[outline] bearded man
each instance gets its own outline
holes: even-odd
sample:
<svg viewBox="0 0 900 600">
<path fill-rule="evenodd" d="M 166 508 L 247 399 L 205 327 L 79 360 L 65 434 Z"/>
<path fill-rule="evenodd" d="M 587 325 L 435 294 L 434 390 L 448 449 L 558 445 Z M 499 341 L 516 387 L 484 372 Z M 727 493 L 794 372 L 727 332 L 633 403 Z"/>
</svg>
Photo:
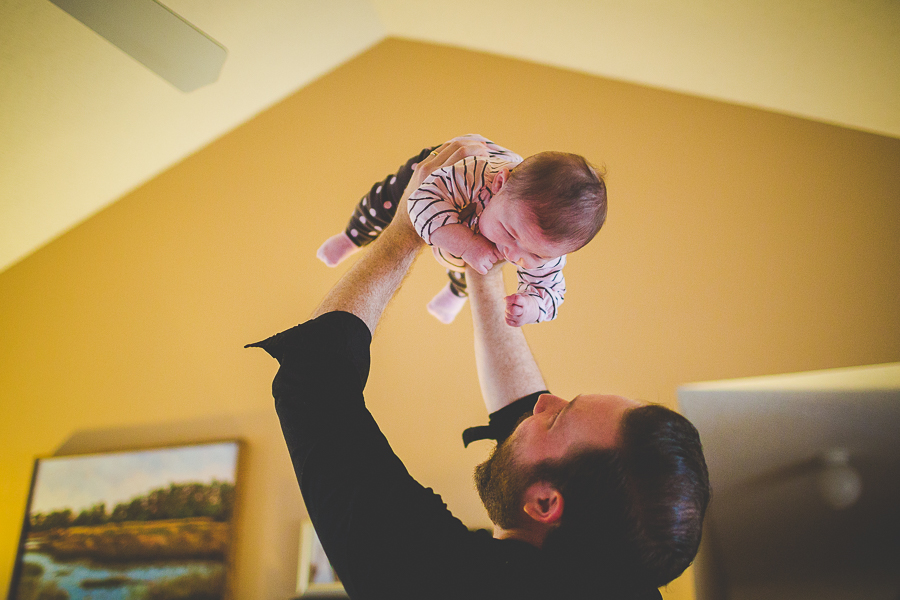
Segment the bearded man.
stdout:
<svg viewBox="0 0 900 600">
<path fill-rule="evenodd" d="M 467 271 L 475 332 L 476 363 L 490 424 L 464 431 L 464 442 L 493 438 L 499 443 L 489 459 L 476 469 L 476 487 L 495 526 L 493 533 L 470 530 L 450 513 L 438 495 L 413 480 L 365 407 L 363 392 L 369 369 L 369 344 L 380 317 L 424 245 L 412 227 L 406 211 L 399 211 L 391 224 L 326 296 L 311 320 L 251 346 L 262 347 L 281 363 L 273 384 L 276 408 L 309 515 L 330 561 L 352 599 L 484 599 L 609 598 L 660 599 L 658 588 L 678 576 L 695 557 L 709 494 L 708 477 L 697 432 L 687 420 L 669 409 L 610 395 L 585 394 L 568 401 L 549 393 L 520 329 L 505 325 L 502 275 L 499 266 L 484 276 Z M 476 142 L 455 139 L 439 147 L 416 171 L 403 199 L 433 170 L 487 150 Z"/>
</svg>

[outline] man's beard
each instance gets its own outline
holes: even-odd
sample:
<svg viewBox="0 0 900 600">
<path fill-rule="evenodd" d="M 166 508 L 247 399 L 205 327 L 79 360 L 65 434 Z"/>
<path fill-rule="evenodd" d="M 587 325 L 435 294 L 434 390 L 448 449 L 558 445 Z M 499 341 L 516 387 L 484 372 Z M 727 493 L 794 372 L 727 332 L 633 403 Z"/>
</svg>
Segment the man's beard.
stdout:
<svg viewBox="0 0 900 600">
<path fill-rule="evenodd" d="M 495 447 L 488 459 L 476 467 L 474 475 L 476 488 L 492 522 L 503 529 L 514 529 L 522 523 L 524 492 L 530 483 L 528 469 L 522 467 L 516 462 L 510 437 Z"/>
</svg>

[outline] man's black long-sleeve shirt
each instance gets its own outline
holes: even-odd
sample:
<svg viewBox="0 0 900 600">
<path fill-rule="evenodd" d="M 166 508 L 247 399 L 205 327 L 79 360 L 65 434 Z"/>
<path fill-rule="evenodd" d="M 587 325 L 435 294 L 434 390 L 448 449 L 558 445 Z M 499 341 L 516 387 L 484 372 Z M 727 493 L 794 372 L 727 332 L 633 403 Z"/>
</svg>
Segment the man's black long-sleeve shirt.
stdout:
<svg viewBox="0 0 900 600">
<path fill-rule="evenodd" d="M 471 531 L 447 509 L 439 496 L 413 479 L 389 445 L 364 403 L 363 390 L 369 373 L 371 333 L 363 322 L 349 313 L 333 311 L 253 345 L 263 348 L 281 364 L 272 386 L 276 409 L 308 512 L 331 563 L 353 600 L 384 599 L 544 599 L 561 597 L 559 592 L 569 586 L 547 567 L 539 549 L 523 541 L 494 539 L 487 531 Z M 487 437 L 503 439 L 508 434 L 520 415 L 532 409 L 536 394 L 492 414 L 490 426 L 466 430 L 466 442 Z M 640 598 L 660 599 L 658 591 L 648 589 Z M 608 598 L 603 589 L 597 589 L 587 597 Z"/>
</svg>

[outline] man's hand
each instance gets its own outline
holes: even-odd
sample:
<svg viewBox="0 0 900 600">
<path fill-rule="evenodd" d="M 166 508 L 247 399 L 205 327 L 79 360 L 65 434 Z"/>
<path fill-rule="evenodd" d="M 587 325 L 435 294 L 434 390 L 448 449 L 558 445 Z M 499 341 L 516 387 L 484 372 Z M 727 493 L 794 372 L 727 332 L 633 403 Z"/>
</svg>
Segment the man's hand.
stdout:
<svg viewBox="0 0 900 600">
<path fill-rule="evenodd" d="M 505 320 L 508 325 L 516 327 L 520 327 L 525 324 L 537 322 L 539 311 L 538 301 L 533 297 L 525 294 L 517 293 L 505 297 L 506 307 L 505 316 Z"/>
<path fill-rule="evenodd" d="M 503 256 L 496 247 L 495 244 L 482 235 L 473 232 L 474 235 L 469 239 L 468 244 L 460 255 L 463 260 L 477 272 L 483 275 L 487 273 L 493 265 L 502 260 Z"/>
<path fill-rule="evenodd" d="M 427 158 L 418 164 L 401 198 L 391 225 L 395 223 L 414 232 L 411 220 L 408 213 L 405 209 L 408 198 L 424 181 L 431 174 L 438 169 L 450 166 L 470 156 L 488 156 L 487 147 L 481 136 L 462 136 L 450 140 L 437 147 Z"/>
<path fill-rule="evenodd" d="M 434 150 L 429 157 L 418 164 L 407 189 L 410 193 L 421 185 L 425 178 L 439 168 L 448 167 L 470 156 L 489 156 L 487 147 L 481 136 L 460 136 L 446 142 Z"/>
</svg>

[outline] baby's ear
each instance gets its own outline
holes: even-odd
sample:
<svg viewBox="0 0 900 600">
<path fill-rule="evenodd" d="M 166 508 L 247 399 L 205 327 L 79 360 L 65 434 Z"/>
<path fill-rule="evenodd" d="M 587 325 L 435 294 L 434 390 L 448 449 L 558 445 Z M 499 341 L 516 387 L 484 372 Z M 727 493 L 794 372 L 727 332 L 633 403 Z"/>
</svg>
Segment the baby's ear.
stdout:
<svg viewBox="0 0 900 600">
<path fill-rule="evenodd" d="M 498 193 L 503 186 L 508 180 L 510 173 L 509 169 L 507 167 L 503 167 L 494 177 L 491 183 L 491 192 L 494 194 Z"/>
</svg>

